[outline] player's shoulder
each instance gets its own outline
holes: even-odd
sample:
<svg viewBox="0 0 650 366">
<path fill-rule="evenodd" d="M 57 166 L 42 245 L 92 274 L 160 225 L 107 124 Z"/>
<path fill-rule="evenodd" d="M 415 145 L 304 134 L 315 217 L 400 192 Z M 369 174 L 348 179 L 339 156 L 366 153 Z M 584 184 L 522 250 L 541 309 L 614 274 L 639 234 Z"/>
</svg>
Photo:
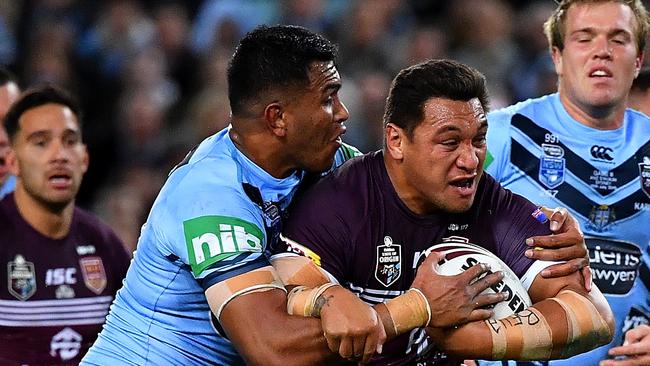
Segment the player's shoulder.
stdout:
<svg viewBox="0 0 650 366">
<path fill-rule="evenodd" d="M 155 203 L 152 212 L 158 211 L 162 208 L 179 216 L 195 216 L 210 211 L 216 207 L 238 207 L 242 205 L 248 205 L 249 201 L 245 197 L 242 186 L 242 173 L 241 169 L 232 155 L 231 150 L 224 140 L 223 132 L 212 136 L 205 140 L 178 166 L 174 169 L 163 186 Z"/>
<path fill-rule="evenodd" d="M 629 133 L 636 134 L 643 134 L 643 136 L 647 136 L 650 141 L 650 117 L 641 112 L 628 108 L 625 112 L 625 119 L 627 124 L 627 128 L 632 131 Z"/>
<path fill-rule="evenodd" d="M 335 170 L 316 183 L 323 189 L 331 190 L 333 195 L 337 192 L 344 194 L 355 194 L 366 189 L 372 177 L 370 173 L 376 169 L 378 160 L 381 160 L 381 152 L 375 152 L 366 154 L 354 156 L 349 159 Z"/>
<path fill-rule="evenodd" d="M 102 245 L 113 245 L 117 244 L 122 245 L 121 241 L 110 226 L 97 216 L 89 212 L 82 208 L 75 206 L 73 216 L 73 224 L 70 231 L 74 231 L 74 235 L 81 237 L 92 238 L 97 240 L 97 244 Z"/>
<path fill-rule="evenodd" d="M 487 116 L 490 124 L 510 124 L 513 116 L 518 115 L 523 115 L 532 119 L 539 115 L 543 115 L 547 114 L 555 108 L 556 103 L 560 102 L 557 94 L 550 94 L 541 97 L 528 99 L 524 101 L 518 102 L 512 105 L 489 112 Z"/>
<path fill-rule="evenodd" d="M 356 211 L 354 207 L 363 207 L 368 200 L 367 198 L 370 193 L 369 189 L 373 183 L 373 179 L 371 171 L 376 168 L 379 159 L 381 159 L 380 152 L 374 152 L 350 158 L 344 163 L 336 169 L 301 191 L 299 195 L 294 199 L 294 207 L 312 207 L 316 205 L 324 207 L 328 207 L 333 210 L 344 207 L 346 211 L 351 212 Z M 343 201 L 346 205 L 340 205 Z"/>
</svg>

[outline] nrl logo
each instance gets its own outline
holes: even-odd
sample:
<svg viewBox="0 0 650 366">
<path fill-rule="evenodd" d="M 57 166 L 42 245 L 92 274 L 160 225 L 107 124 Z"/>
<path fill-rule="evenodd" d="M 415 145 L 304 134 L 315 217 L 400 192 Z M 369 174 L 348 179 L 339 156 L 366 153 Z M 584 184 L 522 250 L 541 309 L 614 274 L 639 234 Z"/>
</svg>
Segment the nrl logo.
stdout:
<svg viewBox="0 0 650 366">
<path fill-rule="evenodd" d="M 35 268 L 33 263 L 25 260 L 23 256 L 17 253 L 14 260 L 7 263 L 7 268 L 8 290 L 13 296 L 22 301 L 29 299 L 36 292 L 36 285 Z"/>
<path fill-rule="evenodd" d="M 384 236 L 384 245 L 377 246 L 376 266 L 375 271 L 375 277 L 383 286 L 388 287 L 397 281 L 401 275 L 401 245 L 395 244 L 390 236 Z"/>
</svg>

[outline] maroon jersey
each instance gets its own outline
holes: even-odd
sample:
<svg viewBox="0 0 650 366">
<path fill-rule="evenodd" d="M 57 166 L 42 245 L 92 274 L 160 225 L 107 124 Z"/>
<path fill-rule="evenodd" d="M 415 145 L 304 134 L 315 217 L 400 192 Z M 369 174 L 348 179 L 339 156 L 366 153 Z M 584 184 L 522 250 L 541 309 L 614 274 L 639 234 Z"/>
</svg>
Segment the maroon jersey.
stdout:
<svg viewBox="0 0 650 366">
<path fill-rule="evenodd" d="M 130 259 L 121 242 L 111 229 L 87 212 L 75 207 L 69 235 L 62 239 L 50 239 L 37 232 L 20 216 L 12 193 L 0 201 L 0 259 L 2 266 L 0 272 L 0 365 L 76 365 L 94 342 L 103 324 L 113 298 L 125 275 Z"/>
<path fill-rule="evenodd" d="M 423 216 L 412 213 L 397 196 L 386 170 L 381 152 L 375 152 L 349 161 L 317 183 L 294 201 L 284 231 L 284 236 L 304 246 L 282 242 L 275 252 L 291 251 L 308 256 L 335 278 L 369 304 L 384 302 L 405 292 L 415 278 L 417 264 L 423 251 L 449 237 L 479 245 L 496 254 L 521 278 L 534 262 L 523 255 L 526 249 L 525 239 L 531 236 L 549 234 L 548 225 L 541 223 L 531 215 L 538 208 L 523 198 L 504 189 L 487 174 L 480 180 L 475 201 L 469 211 L 461 214 L 443 213 Z M 376 356 L 370 364 L 378 365 L 458 365 L 461 360 L 453 360 L 438 350 L 422 329 L 416 329 L 384 344 L 382 355 Z"/>
</svg>

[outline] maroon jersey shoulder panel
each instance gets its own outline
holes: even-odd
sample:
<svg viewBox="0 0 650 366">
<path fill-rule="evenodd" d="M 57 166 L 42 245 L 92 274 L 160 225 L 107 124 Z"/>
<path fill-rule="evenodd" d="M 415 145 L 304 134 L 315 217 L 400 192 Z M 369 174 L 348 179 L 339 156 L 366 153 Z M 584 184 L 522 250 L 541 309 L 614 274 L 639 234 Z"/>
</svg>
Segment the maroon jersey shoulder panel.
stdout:
<svg viewBox="0 0 650 366">
<path fill-rule="evenodd" d="M 125 274 L 129 259 L 120 241 L 110 229 L 86 212 L 75 208 L 70 233 L 63 239 L 53 239 L 45 237 L 32 228 L 19 214 L 13 195 L 7 195 L 0 203 L 0 364 L 11 364 L 15 363 L 56 365 L 77 364 L 94 341 L 103 323 L 108 310 Z"/>
</svg>

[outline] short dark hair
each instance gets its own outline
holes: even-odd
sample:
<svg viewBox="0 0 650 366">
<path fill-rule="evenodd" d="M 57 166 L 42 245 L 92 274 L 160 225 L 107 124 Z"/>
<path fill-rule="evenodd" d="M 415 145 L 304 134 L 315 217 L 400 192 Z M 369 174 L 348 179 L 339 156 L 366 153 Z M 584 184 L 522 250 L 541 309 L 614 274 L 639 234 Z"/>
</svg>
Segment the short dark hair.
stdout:
<svg viewBox="0 0 650 366">
<path fill-rule="evenodd" d="M 489 110 L 488 94 L 484 75 L 476 69 L 452 60 L 439 59 L 441 60 L 429 60 L 409 67 L 400 71 L 393 81 L 388 96 L 383 120 L 384 124 L 393 123 L 404 130 L 409 138 L 413 138 L 413 132 L 425 117 L 423 109 L 425 102 L 431 98 L 440 98 L 463 101 L 468 101 L 474 98 L 478 98 L 485 112 Z"/>
<path fill-rule="evenodd" d="M 0 66 L 0 87 L 5 85 L 11 82 L 18 84 L 16 76 L 12 73 L 6 68 L 2 66 Z"/>
<path fill-rule="evenodd" d="M 11 106 L 6 115 L 4 121 L 6 130 L 12 142 L 14 141 L 16 134 L 20 130 L 19 120 L 22 115 L 28 110 L 51 103 L 63 105 L 69 108 L 76 116 L 79 127 L 81 128 L 82 114 L 79 106 L 72 96 L 63 90 L 51 85 L 44 85 L 27 90 L 20 98 Z"/>
<path fill-rule="evenodd" d="M 238 45 L 228 66 L 228 93 L 232 115 L 240 115 L 246 113 L 246 104 L 255 100 L 261 94 L 278 87 L 309 85 L 309 65 L 315 61 L 335 61 L 337 54 L 337 48 L 327 39 L 303 27 L 284 25 L 276 26 L 260 26 L 245 35 Z"/>
<path fill-rule="evenodd" d="M 650 89 L 650 67 L 645 67 L 640 70 L 639 74 L 634 80 L 631 89 L 635 89 L 643 91 Z"/>
</svg>

